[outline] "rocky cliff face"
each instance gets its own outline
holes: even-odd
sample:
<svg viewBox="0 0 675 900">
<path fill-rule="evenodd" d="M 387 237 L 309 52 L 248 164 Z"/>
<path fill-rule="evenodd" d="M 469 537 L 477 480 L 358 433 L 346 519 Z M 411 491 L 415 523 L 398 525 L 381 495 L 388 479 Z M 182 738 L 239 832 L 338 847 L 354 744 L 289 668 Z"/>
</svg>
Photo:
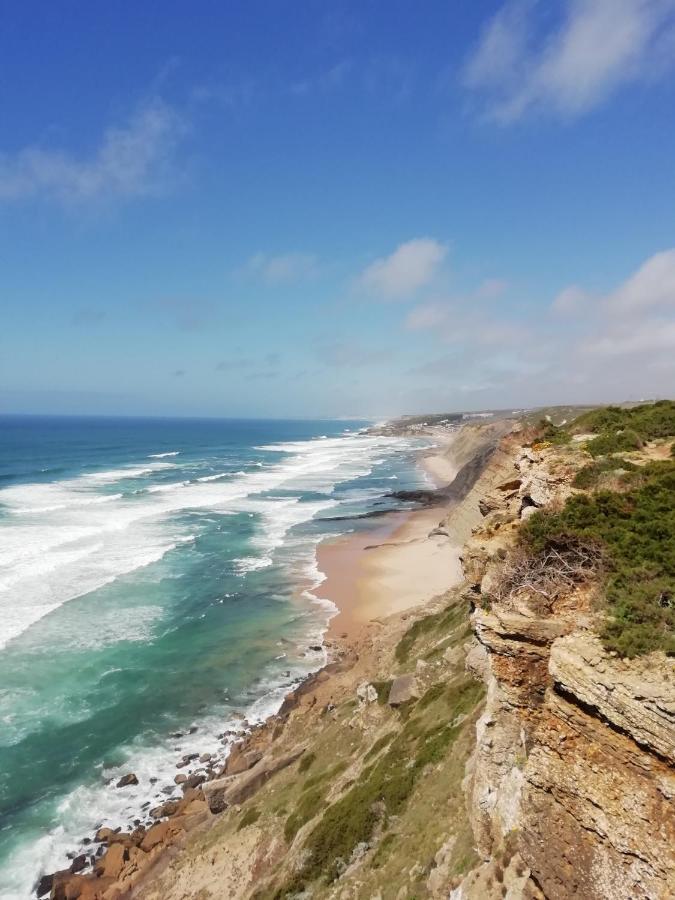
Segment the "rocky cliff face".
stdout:
<svg viewBox="0 0 675 900">
<path fill-rule="evenodd" d="M 593 631 L 594 616 L 591 592 L 579 588 L 543 613 L 536 605 L 515 599 L 496 601 L 494 588 L 504 565 L 504 557 L 521 523 L 534 509 L 561 501 L 568 494 L 577 451 L 548 448 L 538 452 L 523 448 L 504 469 L 504 482 L 478 501 L 485 518 L 475 530 L 464 556 L 464 569 L 477 603 L 472 618 L 476 641 L 468 656 L 468 666 L 488 684 L 486 708 L 477 725 L 477 743 L 465 784 L 476 844 L 483 861 L 452 894 L 453 900 L 494 897 L 605 900 L 675 897 L 675 679 L 672 660 L 660 654 L 627 661 L 605 651 Z"/>
</svg>

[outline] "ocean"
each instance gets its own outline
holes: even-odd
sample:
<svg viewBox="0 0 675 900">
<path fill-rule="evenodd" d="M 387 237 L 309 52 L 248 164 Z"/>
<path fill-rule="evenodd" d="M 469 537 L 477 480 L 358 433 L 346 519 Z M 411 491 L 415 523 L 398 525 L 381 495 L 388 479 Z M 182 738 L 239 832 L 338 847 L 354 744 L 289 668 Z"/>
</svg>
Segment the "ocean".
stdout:
<svg viewBox="0 0 675 900">
<path fill-rule="evenodd" d="M 67 853 L 86 849 L 85 840 L 101 825 L 129 827 L 144 809 L 180 792 L 174 784 L 177 760 L 188 753 L 210 753 L 222 759 L 234 734 L 276 711 L 285 693 L 326 660 L 321 640 L 334 607 L 312 593 L 322 579 L 315 562 L 316 545 L 325 538 L 369 525 L 363 514 L 396 505 L 384 495 L 392 489 L 429 486 L 415 459 L 425 441 L 368 435 L 363 422 L 0 417 L 0 899 L 29 900 L 38 875 L 68 866 Z M 139 784 L 117 789 L 117 779 L 132 771 Z"/>
</svg>

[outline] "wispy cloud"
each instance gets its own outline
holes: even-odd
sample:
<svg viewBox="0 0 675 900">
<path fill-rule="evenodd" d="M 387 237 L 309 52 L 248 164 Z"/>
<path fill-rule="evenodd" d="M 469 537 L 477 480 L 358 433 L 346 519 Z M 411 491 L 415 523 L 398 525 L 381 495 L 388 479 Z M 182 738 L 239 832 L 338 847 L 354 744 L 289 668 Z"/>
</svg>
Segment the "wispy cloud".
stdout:
<svg viewBox="0 0 675 900">
<path fill-rule="evenodd" d="M 429 238 L 417 238 L 401 244 L 389 256 L 380 258 L 371 263 L 360 276 L 359 283 L 366 290 L 385 299 L 398 300 L 411 297 L 421 288 L 432 282 L 447 254 L 447 247 L 436 240 Z"/>
<path fill-rule="evenodd" d="M 46 198 L 69 206 L 111 199 L 128 199 L 157 192 L 161 189 L 177 143 L 185 129 L 182 120 L 172 108 L 158 99 L 143 104 L 125 124 L 107 128 L 102 135 L 97 149 L 87 157 L 52 148 L 29 146 L 12 155 L 0 154 L 0 201 L 16 201 L 32 198 Z"/>
<path fill-rule="evenodd" d="M 280 284 L 305 280 L 313 276 L 317 273 L 318 262 L 316 256 L 304 253 L 294 252 L 280 255 L 270 255 L 259 253 L 250 258 L 243 269 L 246 273 L 259 277 L 269 284 Z"/>
<path fill-rule="evenodd" d="M 569 118 L 584 114 L 597 106 L 623 85 L 661 75 L 674 63 L 673 42 L 675 35 L 675 0 L 563 0 L 561 15 L 551 17 L 549 5 L 536 0 L 508 0 L 486 24 L 477 47 L 467 62 L 463 74 L 464 84 L 482 95 L 487 116 L 501 123 L 510 123 L 533 111 L 552 113 Z"/>
</svg>

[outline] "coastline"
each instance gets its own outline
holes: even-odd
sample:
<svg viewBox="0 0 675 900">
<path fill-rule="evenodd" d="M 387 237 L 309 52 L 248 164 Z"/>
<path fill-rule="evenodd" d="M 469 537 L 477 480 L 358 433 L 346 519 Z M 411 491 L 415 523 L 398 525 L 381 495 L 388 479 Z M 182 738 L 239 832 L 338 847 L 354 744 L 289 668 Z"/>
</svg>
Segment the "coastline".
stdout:
<svg viewBox="0 0 675 900">
<path fill-rule="evenodd" d="M 318 598 L 333 602 L 339 611 L 330 620 L 327 632 L 329 640 L 352 642 L 374 621 L 415 608 L 456 585 L 462 578 L 460 559 L 461 545 L 438 526 L 444 512 L 443 506 L 391 513 L 374 527 L 321 542 L 317 548 L 317 566 L 325 580 L 313 591 Z M 455 435 L 440 434 L 438 447 L 420 452 L 418 463 L 434 483 L 436 490 L 447 486 L 457 474 L 458 467 L 450 454 Z"/>
<path fill-rule="evenodd" d="M 260 697 L 237 723 L 227 723 L 225 731 L 217 734 L 217 747 L 200 747 L 207 735 L 182 736 L 194 756 L 210 756 L 209 760 L 191 759 L 188 752 L 174 771 L 187 777 L 178 787 L 178 796 L 155 800 L 157 808 L 173 809 L 142 824 L 138 818 L 120 834 L 127 840 L 140 840 L 140 849 L 145 849 L 143 835 L 189 815 L 193 817 L 190 828 L 202 825 L 207 811 L 204 797 L 206 785 L 231 772 L 228 757 L 237 741 L 255 739 L 272 731 L 299 699 L 318 689 L 329 672 L 333 678 L 346 661 L 363 656 L 366 662 L 372 655 L 374 628 L 377 633 L 376 641 L 385 641 L 390 628 L 382 626 L 385 619 L 399 621 L 407 618 L 406 612 L 449 590 L 461 580 L 460 549 L 445 533 L 432 534 L 444 513 L 443 506 L 394 512 L 372 521 L 366 529 L 322 541 L 316 547 L 316 568 L 324 579 L 309 591 L 319 604 L 332 605 L 338 610 L 327 622 L 323 638 L 322 661 L 316 652 L 315 668 Z M 458 470 L 447 454 L 455 435 L 445 435 L 436 448 L 420 451 L 417 461 L 437 487 L 447 486 Z M 100 843 L 91 862 L 94 872 L 100 872 L 106 856 L 105 843 Z M 74 862 L 95 850 L 96 836 L 86 842 L 92 849 L 80 848 Z M 54 874 L 66 878 L 81 877 L 68 868 Z M 136 814 L 146 820 L 149 804 L 145 803 Z M 311 646 L 307 655 L 311 657 L 320 647 Z M 130 773 L 134 765 L 133 757 L 128 763 Z"/>
</svg>

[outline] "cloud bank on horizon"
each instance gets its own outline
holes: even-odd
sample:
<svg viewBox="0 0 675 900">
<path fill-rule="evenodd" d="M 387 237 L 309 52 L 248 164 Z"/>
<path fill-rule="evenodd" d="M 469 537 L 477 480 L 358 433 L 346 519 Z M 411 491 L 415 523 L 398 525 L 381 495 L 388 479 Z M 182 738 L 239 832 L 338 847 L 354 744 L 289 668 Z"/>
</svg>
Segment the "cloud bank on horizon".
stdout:
<svg viewBox="0 0 675 900">
<path fill-rule="evenodd" d="M 459 10 L 431 0 L 423 18 L 397 0 L 386 28 L 382 11 L 337 0 L 331 12 L 298 5 L 288 17 L 269 13 L 269 29 L 261 29 L 257 4 L 236 4 L 224 11 L 197 1 L 190 23 L 170 3 L 152 48 L 140 12 L 128 10 L 121 30 L 108 10 L 90 8 L 65 29 L 66 40 L 39 53 L 23 46 L 41 9 L 31 2 L 11 13 L 6 36 L 0 35 L 0 70 L 17 91 L 0 99 L 4 127 L 0 145 L 0 291 L 5 309 L 0 345 L 0 411 L 222 415 L 390 415 L 403 412 L 630 399 L 675 394 L 675 121 L 675 0 L 506 0 Z M 85 77 L 95 55 L 97 79 Z M 108 42 L 81 37 L 108 33 Z"/>
</svg>

